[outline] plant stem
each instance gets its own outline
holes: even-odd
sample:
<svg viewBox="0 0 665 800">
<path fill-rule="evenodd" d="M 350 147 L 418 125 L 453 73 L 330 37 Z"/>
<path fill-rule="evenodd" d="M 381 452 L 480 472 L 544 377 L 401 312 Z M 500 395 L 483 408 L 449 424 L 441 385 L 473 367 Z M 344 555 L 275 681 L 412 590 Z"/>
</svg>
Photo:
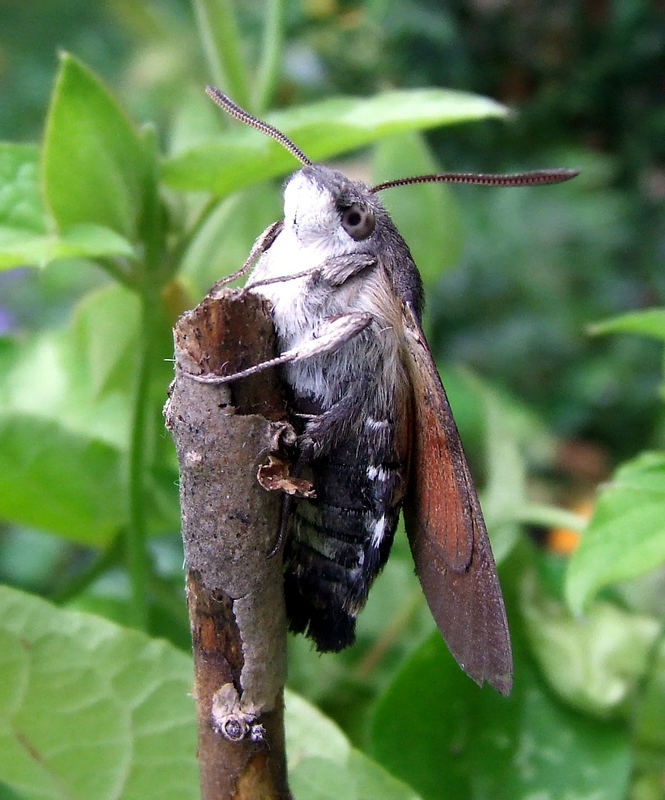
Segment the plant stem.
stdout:
<svg viewBox="0 0 665 800">
<path fill-rule="evenodd" d="M 271 0 L 268 5 L 261 51 L 262 59 L 258 70 L 257 87 L 253 97 L 255 113 L 260 114 L 270 106 L 278 76 L 282 53 L 284 36 L 284 0 Z"/>
<path fill-rule="evenodd" d="M 123 261 L 110 258 L 102 258 L 98 259 L 99 265 L 117 282 L 126 288 L 133 289 L 132 276 L 131 269 L 123 267 Z"/>
<path fill-rule="evenodd" d="M 146 546 L 147 530 L 145 504 L 145 484 L 146 456 L 148 447 L 147 420 L 150 403 L 149 387 L 151 370 L 155 355 L 155 334 L 156 300 L 146 288 L 142 287 L 140 296 L 142 315 L 139 364 L 135 390 L 128 465 L 129 483 L 128 489 L 129 507 L 129 525 L 126 542 L 127 550 L 127 562 L 131 587 L 133 621 L 136 628 L 146 629 L 148 620 L 147 587 L 148 559 Z"/>
<path fill-rule="evenodd" d="M 169 274 L 174 274 L 178 266 L 180 266 L 188 249 L 196 237 L 208 220 L 212 213 L 223 200 L 216 196 L 212 196 L 207 200 L 199 211 L 193 223 L 177 242 L 170 252 L 168 258 L 168 270 Z"/>
<path fill-rule="evenodd" d="M 212 74 L 223 90 L 242 106 L 247 107 L 249 99 L 248 79 L 241 54 L 240 35 L 236 21 L 232 0 L 194 0 L 194 7 L 201 39 Z"/>
</svg>

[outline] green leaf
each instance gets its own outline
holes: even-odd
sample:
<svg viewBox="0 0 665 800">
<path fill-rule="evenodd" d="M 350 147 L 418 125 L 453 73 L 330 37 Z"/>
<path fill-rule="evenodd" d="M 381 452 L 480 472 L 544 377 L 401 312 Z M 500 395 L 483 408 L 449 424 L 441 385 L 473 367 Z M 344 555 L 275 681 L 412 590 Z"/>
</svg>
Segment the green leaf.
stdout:
<svg viewBox="0 0 665 800">
<path fill-rule="evenodd" d="M 138 333 L 140 325 L 140 314 L 139 301 L 135 294 L 119 286 L 107 286 L 85 296 L 76 307 L 68 333 L 64 338 L 63 345 L 69 352 L 78 354 L 78 371 L 88 378 L 91 398 L 99 397 L 116 389 L 130 392 L 138 363 Z"/>
<path fill-rule="evenodd" d="M 654 749 L 658 748 L 662 751 L 661 762 L 665 754 L 665 641 L 661 640 L 652 658 L 650 673 L 643 685 L 634 720 L 636 733 L 641 744 Z"/>
<path fill-rule="evenodd" d="M 74 540 L 98 545 L 111 538 L 126 518 L 124 503 L 125 492 L 121 480 L 122 460 L 118 451 L 104 442 L 67 431 L 55 422 L 27 414 L 0 414 L 0 467 L 3 477 L 0 487 L 0 516 L 7 520 L 56 532 Z"/>
<path fill-rule="evenodd" d="M 63 230 L 62 234 L 49 233 L 46 215 L 43 206 L 39 181 L 39 149 L 31 145 L 0 143 L 0 269 L 24 265 L 44 265 L 59 258 L 117 256 L 131 257 L 135 254 L 128 241 L 109 228 L 94 224 L 78 224 Z"/>
<path fill-rule="evenodd" d="M 481 690 L 461 673 L 438 634 L 429 638 L 404 666 L 377 705 L 372 725 L 373 752 L 392 774 L 407 779 L 428 800 L 519 800 L 576 798 L 592 800 L 624 800 L 631 768 L 629 735 L 617 727 L 587 719 L 557 703 L 541 687 L 527 660 L 518 657 L 513 694 L 505 700 L 488 688 Z"/>
<path fill-rule="evenodd" d="M 46 233 L 47 225 L 40 192 L 39 177 L 39 149 L 36 145 L 0 142 L 0 229 L 6 228 L 35 233 Z"/>
<path fill-rule="evenodd" d="M 665 341 L 665 308 L 651 308 L 638 311 L 627 313 L 593 324 L 589 329 L 592 334 L 601 334 L 625 332 L 639 334 Z"/>
<path fill-rule="evenodd" d="M 195 708 L 191 696 L 191 658 L 167 643 L 85 613 L 59 609 L 35 597 L 4 587 L 0 588 L 0 783 L 27 800 L 69 800 L 73 797 L 142 800 L 153 797 L 183 800 L 199 798 L 196 746 Z M 416 794 L 350 745 L 340 730 L 319 712 L 292 692 L 286 692 L 285 711 L 290 778 L 296 800 L 320 800 L 343 797 L 349 800 L 379 797 L 389 800 L 418 800 Z"/>
<path fill-rule="evenodd" d="M 508 554 L 520 536 L 520 527 L 517 521 L 519 509 L 523 508 L 526 501 L 526 471 L 518 434 L 521 421 L 521 410 L 510 404 L 493 388 L 475 376 L 469 374 L 468 379 L 484 402 L 486 418 L 485 427 L 485 472 L 487 477 L 482 497 L 482 505 L 489 527 L 495 563 L 501 563 Z"/>
<path fill-rule="evenodd" d="M 117 798 L 143 800 L 149 797 L 182 799 L 199 797 L 195 749 L 194 707 L 191 698 L 191 659 L 168 644 L 116 626 L 100 618 L 76 612 L 62 611 L 29 595 L 1 587 L 0 660 L 0 779 L 25 798 L 40 800 L 80 798 Z"/>
<path fill-rule="evenodd" d="M 5 477 L 0 484 L 0 516 L 14 522 L 52 531 L 77 541 L 100 544 L 109 539 L 126 520 L 125 491 L 120 478 L 123 471 L 123 452 L 130 409 L 128 395 L 117 392 L 97 397 L 91 392 L 87 341 L 74 327 L 73 332 L 47 333 L 4 349 L 0 365 L 0 467 Z"/>
<path fill-rule="evenodd" d="M 108 286 L 84 297 L 76 308 L 68 327 L 60 331 L 49 331 L 7 347 L 0 362 L 0 415 L 16 414 L 40 417 L 75 434 L 104 442 L 118 449 L 126 448 L 128 426 L 131 413 L 131 391 L 137 362 L 136 345 L 138 337 L 139 313 L 138 300 L 132 292 L 117 286 Z"/>
<path fill-rule="evenodd" d="M 495 101 L 466 93 L 440 89 L 419 89 L 385 92 L 370 98 L 333 98 L 309 105 L 270 114 L 269 121 L 297 143 L 312 160 L 321 160 L 367 144 L 384 136 L 441 125 L 505 115 L 506 109 Z M 237 128 L 217 137 L 216 141 L 200 145 L 167 159 L 163 165 L 163 178 L 172 187 L 182 190 L 204 190 L 220 194 L 241 188 L 259 180 L 292 171 L 297 165 L 293 157 L 280 145 L 267 136 L 249 128 Z"/>
<path fill-rule="evenodd" d="M 78 224 L 93 224 L 110 228 L 131 241 L 136 241 L 146 190 L 148 167 L 146 150 L 138 134 L 101 82 L 81 63 L 66 53 L 62 58 L 47 121 L 44 149 L 44 184 L 46 200 L 56 222 L 62 230 Z"/>
<path fill-rule="evenodd" d="M 13 790 L 4 783 L 0 782 L 0 800 L 25 800 L 25 796 L 19 794 Z"/>
<path fill-rule="evenodd" d="M 296 800 L 336 800 L 341 797 L 347 800 L 361 800 L 376 796 L 388 800 L 417 800 L 417 794 L 403 783 L 390 776 L 385 770 L 352 746 L 339 728 L 302 698 L 287 692 L 285 699 L 285 721 L 287 736 L 287 754 L 291 787 Z"/>
<path fill-rule="evenodd" d="M 566 582 L 566 596 L 569 606 L 574 613 L 581 613 L 585 603 L 601 588 L 611 583 L 635 577 L 656 567 L 665 562 L 665 453 L 653 452 L 643 454 L 621 466 L 615 473 L 610 482 L 600 490 L 592 516 L 570 561 Z"/>
<path fill-rule="evenodd" d="M 431 183 L 390 189 L 382 193 L 381 197 L 392 218 L 408 245 L 425 283 L 434 283 L 445 270 L 457 262 L 460 258 L 462 242 L 461 222 L 458 208 L 450 188 L 442 184 Z M 376 145 L 374 149 L 372 176 L 374 183 L 412 175 L 434 173 L 441 171 L 422 136 L 415 132 L 408 132 L 395 137 L 387 138 Z"/>
<path fill-rule="evenodd" d="M 210 71 L 221 84 L 234 94 L 236 101 L 241 105 L 247 105 L 249 98 L 249 76 L 242 57 L 241 33 L 237 24 L 234 4 L 225 0 L 194 0 L 193 4 L 200 37 L 207 60 Z"/>
<path fill-rule="evenodd" d="M 94 258 L 113 256 L 133 257 L 135 253 L 130 243 L 124 238 L 110 229 L 99 225 L 89 224 L 80 224 L 67 229 L 60 234 L 36 235 L 30 232 L 0 227 L 0 269 L 24 265 L 44 266 L 54 260 L 71 257 Z"/>
<path fill-rule="evenodd" d="M 573 617 L 563 604 L 538 591 L 536 582 L 530 575 L 523 585 L 521 604 L 532 651 L 549 683 L 563 699 L 579 709 L 601 716 L 607 716 L 619 709 L 632 698 L 647 670 L 650 653 L 660 628 L 656 619 L 628 612 L 606 602 L 595 602 L 583 617 Z"/>
<path fill-rule="evenodd" d="M 134 294 L 117 286 L 108 286 L 83 298 L 68 328 L 57 332 L 47 332 L 19 343 L 8 342 L 0 355 L 0 426 L 4 443 L 0 451 L 0 467 L 8 478 L 0 483 L 0 515 L 19 523 L 56 532 L 73 540 L 98 545 L 105 543 L 126 520 L 126 487 L 123 481 L 136 368 L 139 318 L 138 301 Z M 152 472 L 148 479 L 151 526 L 177 525 L 176 493 L 173 487 L 175 475 L 163 450 L 173 451 L 165 438 L 157 442 L 158 453 L 150 453 Z M 171 366 L 161 361 L 154 370 L 156 396 L 160 396 L 169 379 Z"/>
<path fill-rule="evenodd" d="M 173 154 L 181 152 L 203 143 L 207 143 L 218 134 L 220 129 L 219 110 L 215 104 L 210 102 L 209 98 L 199 86 L 188 89 L 182 87 L 179 93 L 178 103 L 169 111 L 169 118 L 170 124 L 167 132 L 165 146 L 166 152 Z"/>
</svg>

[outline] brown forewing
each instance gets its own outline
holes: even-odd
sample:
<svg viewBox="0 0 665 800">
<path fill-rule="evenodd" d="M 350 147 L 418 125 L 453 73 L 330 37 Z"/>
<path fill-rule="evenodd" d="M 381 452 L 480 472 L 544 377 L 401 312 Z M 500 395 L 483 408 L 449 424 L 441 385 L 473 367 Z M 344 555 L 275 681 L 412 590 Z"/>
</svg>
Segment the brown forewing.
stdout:
<svg viewBox="0 0 665 800">
<path fill-rule="evenodd" d="M 447 398 L 423 333 L 412 309 L 407 304 L 404 317 L 408 367 L 413 391 L 413 434 L 409 486 L 404 506 L 406 527 L 417 573 L 433 616 L 451 652 L 464 671 L 481 686 L 485 680 L 506 696 L 512 687 L 512 655 L 504 604 L 486 528 L 467 462 Z"/>
</svg>

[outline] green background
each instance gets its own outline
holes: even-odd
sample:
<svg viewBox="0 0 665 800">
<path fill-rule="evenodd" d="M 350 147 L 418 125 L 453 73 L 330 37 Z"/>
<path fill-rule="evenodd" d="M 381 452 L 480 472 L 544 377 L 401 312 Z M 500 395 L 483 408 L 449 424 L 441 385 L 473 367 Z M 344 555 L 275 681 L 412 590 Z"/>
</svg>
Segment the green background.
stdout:
<svg viewBox="0 0 665 800">
<path fill-rule="evenodd" d="M 0 564 L 0 737 L 0 798 L 197 797 L 187 617 L 184 602 L 175 459 L 160 411 L 172 372 L 170 327 L 179 312 L 196 303 L 212 282 L 239 267 L 262 228 L 280 215 L 280 181 L 297 165 L 276 144 L 224 118 L 202 91 L 211 81 L 284 130 L 314 159 L 324 159 L 370 182 L 439 170 L 512 171 L 551 166 L 580 167 L 580 177 L 560 187 L 517 189 L 430 186 L 394 188 L 383 197 L 422 271 L 427 296 L 426 329 L 476 476 L 504 590 L 515 651 L 515 690 L 507 701 L 462 675 L 432 627 L 402 534 L 359 619 L 357 645 L 338 655 L 318 655 L 303 638 L 290 638 L 287 722 L 292 787 L 297 798 L 665 798 L 665 461 L 662 404 L 665 273 L 665 111 L 665 14 L 657 2 L 429 2 L 410 0 L 274 2 L 215 0 L 87 3 L 38 0 L 0 5 Z"/>
</svg>

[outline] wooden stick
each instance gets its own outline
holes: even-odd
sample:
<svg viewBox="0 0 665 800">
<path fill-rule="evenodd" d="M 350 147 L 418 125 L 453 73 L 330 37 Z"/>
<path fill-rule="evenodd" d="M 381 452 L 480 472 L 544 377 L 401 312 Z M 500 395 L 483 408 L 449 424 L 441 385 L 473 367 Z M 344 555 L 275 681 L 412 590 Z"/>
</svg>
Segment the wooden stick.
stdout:
<svg viewBox="0 0 665 800">
<path fill-rule="evenodd" d="M 291 797 L 287 786 L 283 723 L 286 624 L 283 596 L 281 553 L 267 558 L 279 534 L 282 493 L 265 491 L 257 481 L 257 469 L 295 435 L 285 419 L 285 407 L 275 370 L 268 370 L 228 386 L 209 385 L 190 379 L 192 375 L 242 369 L 274 356 L 274 334 L 267 301 L 237 290 L 224 290 L 206 298 L 197 307 L 180 318 L 174 330 L 176 374 L 165 409 L 166 423 L 175 441 L 179 464 L 182 529 L 187 575 L 186 585 L 194 655 L 194 695 L 197 707 L 199 760 L 202 800 L 249 800 L 257 797 L 284 800 Z"/>
</svg>

